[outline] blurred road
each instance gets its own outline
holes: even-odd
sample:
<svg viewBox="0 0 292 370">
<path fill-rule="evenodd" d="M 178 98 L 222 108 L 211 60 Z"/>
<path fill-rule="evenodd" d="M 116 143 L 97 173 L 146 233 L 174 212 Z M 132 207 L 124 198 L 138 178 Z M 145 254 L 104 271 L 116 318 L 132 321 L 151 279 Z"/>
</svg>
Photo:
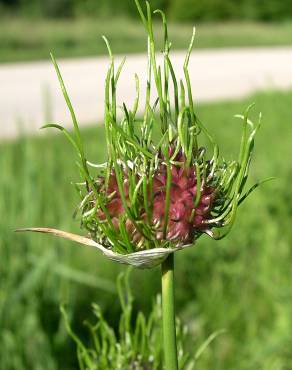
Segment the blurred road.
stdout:
<svg viewBox="0 0 292 370">
<path fill-rule="evenodd" d="M 195 101 L 199 102 L 238 98 L 249 94 L 255 91 L 268 88 L 285 89 L 292 88 L 292 47 L 278 47 L 276 48 L 254 48 L 199 50 L 193 52 L 190 62 L 190 73 Z M 27 133 L 38 133 L 37 129 L 46 122 L 62 123 L 69 128 L 71 124 L 70 116 L 65 104 L 52 64 L 48 62 L 42 62 L 7 64 L 0 65 L 0 138 L 11 138 L 17 135 L 20 130 Z M 90 58 L 60 60 L 59 65 L 77 116 L 81 124 L 101 122 L 103 118 L 104 80 L 108 65 L 108 57 L 94 57 Z M 135 93 L 134 72 L 140 77 L 141 97 L 143 103 L 146 78 L 146 55 L 130 55 L 127 60 L 120 78 L 118 90 L 118 102 L 132 105 Z M 182 76 L 182 67 L 185 52 L 172 52 L 172 60 L 178 76 Z M 120 56 L 115 59 L 117 63 L 122 60 Z"/>
</svg>

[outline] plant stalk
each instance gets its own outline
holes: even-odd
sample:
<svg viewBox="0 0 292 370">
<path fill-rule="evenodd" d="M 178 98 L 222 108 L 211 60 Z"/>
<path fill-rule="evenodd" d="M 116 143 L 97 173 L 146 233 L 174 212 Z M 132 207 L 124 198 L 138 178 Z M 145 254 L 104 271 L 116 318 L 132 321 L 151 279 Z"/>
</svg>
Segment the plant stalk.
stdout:
<svg viewBox="0 0 292 370">
<path fill-rule="evenodd" d="M 163 332 L 164 353 L 165 363 L 165 370 L 178 370 L 178 360 L 177 351 L 176 336 L 175 313 L 174 284 L 174 255 L 172 252 L 167 258 L 161 265 L 162 277 L 162 310 Z"/>
</svg>

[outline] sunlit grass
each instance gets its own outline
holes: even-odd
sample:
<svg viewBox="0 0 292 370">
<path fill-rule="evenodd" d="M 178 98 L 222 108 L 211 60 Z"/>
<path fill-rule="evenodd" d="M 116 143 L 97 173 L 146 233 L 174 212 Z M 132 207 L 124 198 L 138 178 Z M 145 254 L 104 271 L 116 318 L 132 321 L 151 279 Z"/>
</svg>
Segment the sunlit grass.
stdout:
<svg viewBox="0 0 292 370">
<path fill-rule="evenodd" d="M 238 149 L 237 140 L 241 129 L 238 121 L 232 118 L 233 114 L 241 113 L 251 101 L 256 103 L 255 113 L 263 111 L 263 123 L 257 138 L 255 156 L 251 182 L 270 176 L 278 176 L 278 181 L 262 185 L 239 210 L 239 217 L 234 230 L 226 239 L 216 243 L 206 237 L 201 239 L 196 247 L 177 254 L 177 301 L 180 315 L 189 326 L 195 344 L 201 343 L 210 333 L 226 327 L 227 332 L 216 340 L 201 359 L 198 365 L 200 369 L 238 370 L 273 368 L 273 364 L 279 364 L 278 368 L 291 368 L 291 327 L 292 323 L 291 258 L 292 233 L 291 229 L 292 197 L 290 186 L 292 180 L 291 161 L 292 114 L 291 109 L 292 91 L 284 93 L 263 93 L 242 101 L 202 105 L 197 108 L 202 121 L 210 128 L 227 158 Z M 23 139 L 8 143 L 0 143 L 0 212 L 1 216 L 0 229 L 0 368 L 7 370 L 37 369 L 48 370 L 76 368 L 74 347 L 68 339 L 59 312 L 59 302 L 69 302 L 69 314 L 76 326 L 75 330 L 86 340 L 82 322 L 91 313 L 90 304 L 94 300 L 102 306 L 106 317 L 114 326 L 117 321 L 117 297 L 113 290 L 113 285 L 117 272 L 123 268 L 103 258 L 97 251 L 45 236 L 33 235 L 16 235 L 11 231 L 17 227 L 46 225 L 72 231 L 79 229 L 78 221 L 73 220 L 73 206 L 78 200 L 74 187 L 69 182 L 78 180 L 75 165 L 75 154 L 62 134 L 48 134 L 48 136 Z M 150 308 L 154 294 L 159 291 L 159 270 L 134 273 L 133 284 L 140 294 L 135 294 L 137 306 L 147 313 Z M 89 161 L 102 161 L 105 156 L 105 144 L 103 128 L 99 125 L 82 131 L 88 152 Z"/>
<path fill-rule="evenodd" d="M 18 18 L 5 18 L 0 20 L 0 62 L 43 59 L 47 59 L 50 49 L 57 57 L 70 57 L 100 55 L 106 53 L 103 41 L 101 39 L 101 35 L 105 34 L 109 39 L 115 53 L 144 52 L 145 36 L 143 28 L 139 22 L 129 19 L 122 18 L 110 19 L 84 19 L 62 20 L 42 20 L 36 19 L 30 20 Z M 200 48 L 255 46 L 292 45 L 292 22 L 279 24 L 269 23 L 227 23 L 196 24 L 198 36 L 195 47 Z M 170 33 L 174 49 L 185 49 L 188 44 L 193 24 L 172 24 L 170 26 Z M 164 36 L 160 32 L 160 40 Z"/>
</svg>

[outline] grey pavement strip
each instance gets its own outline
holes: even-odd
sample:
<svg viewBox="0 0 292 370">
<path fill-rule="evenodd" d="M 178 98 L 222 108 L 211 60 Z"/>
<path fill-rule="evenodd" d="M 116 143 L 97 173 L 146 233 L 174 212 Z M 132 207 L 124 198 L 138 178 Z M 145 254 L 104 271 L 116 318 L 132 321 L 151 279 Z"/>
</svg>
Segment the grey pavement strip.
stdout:
<svg viewBox="0 0 292 370">
<path fill-rule="evenodd" d="M 196 102 L 213 101 L 241 98 L 255 91 L 269 88 L 274 89 L 288 89 L 292 87 L 292 47 L 273 47 L 269 48 L 243 48 L 196 50 L 192 53 L 190 61 L 190 74 L 194 97 Z M 5 64 L 0 65 L 0 138 L 12 138 L 18 135 L 20 131 L 27 133 L 39 133 L 38 128 L 49 121 L 71 127 L 70 116 L 62 95 L 52 63 L 48 61 L 42 62 Z M 78 119 L 81 124 L 102 122 L 104 107 L 104 81 L 109 61 L 107 57 L 90 57 L 86 58 L 59 60 L 59 66 Z M 128 56 L 119 81 L 117 98 L 120 105 L 124 102 L 130 106 L 134 103 L 135 87 L 134 72 L 139 75 L 141 92 L 140 109 L 143 109 L 144 94 L 146 79 L 146 55 L 142 54 Z M 173 64 L 178 76 L 183 76 L 182 65 L 184 60 L 185 52 L 171 52 Z M 122 60 L 122 56 L 116 56 L 116 64 Z"/>
</svg>

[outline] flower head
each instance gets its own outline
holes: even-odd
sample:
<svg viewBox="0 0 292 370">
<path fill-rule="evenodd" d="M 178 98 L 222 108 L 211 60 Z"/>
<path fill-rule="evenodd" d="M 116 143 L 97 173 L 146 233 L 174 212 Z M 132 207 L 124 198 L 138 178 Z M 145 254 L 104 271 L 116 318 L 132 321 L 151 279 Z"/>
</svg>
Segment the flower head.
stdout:
<svg viewBox="0 0 292 370">
<path fill-rule="evenodd" d="M 197 236 L 204 232 L 211 232 L 207 222 L 212 217 L 211 213 L 220 195 L 214 186 L 212 177 L 197 180 L 196 166 L 187 166 L 185 155 L 180 151 L 174 154 L 173 162 L 170 166 L 170 177 L 163 156 L 158 156 L 158 163 L 151 177 L 145 178 L 148 214 L 145 205 L 144 194 L 141 194 L 142 204 L 137 206 L 138 216 L 135 221 L 125 216 L 127 208 L 131 208 L 131 199 L 129 189 L 129 178 L 126 170 L 123 179 L 123 195 L 126 202 L 124 203 L 118 186 L 117 175 L 114 170 L 110 173 L 107 186 L 104 177 L 100 177 L 99 193 L 104 193 L 108 197 L 105 206 L 110 218 L 108 224 L 112 223 L 114 229 L 119 232 L 120 224 L 124 218 L 124 225 L 130 242 L 138 249 L 144 249 L 145 237 L 143 233 L 135 223 L 138 219 L 149 224 L 153 239 L 162 244 L 169 242 L 174 245 L 180 245 L 192 243 Z M 107 222 L 106 211 L 98 207 L 96 217 L 103 222 Z M 143 182 L 143 177 L 136 175 L 135 185 Z M 168 193 L 167 189 L 168 175 L 171 179 Z M 210 174 L 210 166 L 206 165 L 206 174 Z M 95 237 L 101 232 L 97 230 Z"/>
<path fill-rule="evenodd" d="M 120 114 L 117 113 L 116 93 L 118 86 L 118 81 L 124 62 L 116 69 L 113 56 L 108 41 L 104 38 L 110 57 L 110 64 L 105 83 L 105 127 L 108 158 L 106 163 L 95 165 L 87 161 L 76 118 L 56 62 L 52 57 L 64 95 L 72 116 L 74 127 L 74 136 L 59 125 L 48 125 L 62 130 L 77 150 L 80 159 L 79 166 L 81 175 L 84 181 L 80 187 L 81 201 L 78 207 L 81 217 L 81 225 L 89 232 L 91 240 L 55 230 L 39 229 L 35 231 L 53 232 L 58 235 L 96 246 L 112 259 L 142 267 L 151 267 L 166 258 L 169 253 L 193 244 L 204 233 L 215 239 L 221 238 L 229 232 L 234 222 L 238 206 L 258 185 L 258 183 L 245 193 L 244 189 L 248 174 L 254 143 L 254 138 L 259 126 L 252 123 L 248 118 L 249 107 L 244 114 L 236 117 L 242 121 L 243 128 L 238 160 L 227 162 L 220 156 L 218 146 L 195 112 L 189 75 L 188 66 L 195 34 L 193 33 L 184 64 L 184 80 L 177 81 L 174 68 L 171 62 L 166 19 L 163 12 L 157 11 L 162 17 L 164 37 L 163 66 L 159 66 L 156 60 L 155 40 L 152 25 L 152 14 L 149 3 L 145 3 L 148 13 L 144 14 L 138 0 L 135 1 L 148 37 L 148 61 L 146 99 L 143 103 L 143 114 L 137 109 L 141 107 L 138 75 L 136 75 L 136 96 L 134 106 L 130 108 L 123 104 Z"/>
</svg>

